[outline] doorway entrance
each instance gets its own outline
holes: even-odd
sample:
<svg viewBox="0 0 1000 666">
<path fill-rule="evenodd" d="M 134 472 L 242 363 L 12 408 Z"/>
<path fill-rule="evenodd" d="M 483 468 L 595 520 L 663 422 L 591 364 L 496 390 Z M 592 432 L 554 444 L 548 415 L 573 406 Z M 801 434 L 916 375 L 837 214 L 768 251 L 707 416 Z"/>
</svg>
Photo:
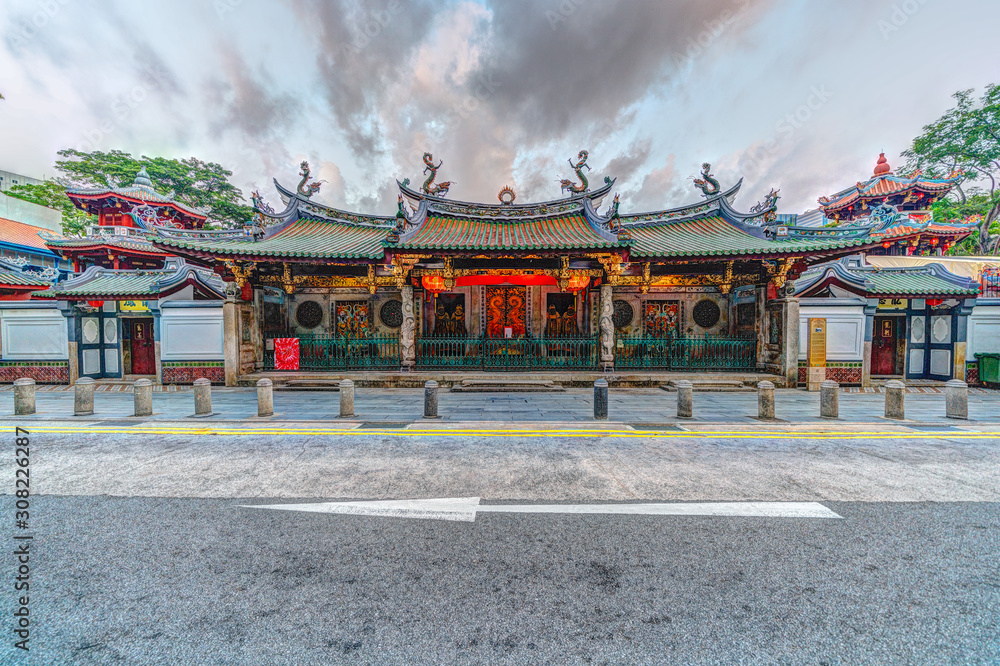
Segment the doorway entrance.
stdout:
<svg viewBox="0 0 1000 666">
<path fill-rule="evenodd" d="M 156 375 L 153 327 L 153 318 L 133 318 L 127 320 L 129 328 L 131 365 L 132 374 L 139 375 Z"/>
<path fill-rule="evenodd" d="M 875 316 L 874 323 L 871 368 L 871 375 L 883 376 L 902 375 L 902 369 L 898 352 L 898 347 L 901 337 L 899 328 L 905 321 L 905 317 Z"/>
<path fill-rule="evenodd" d="M 500 287 L 488 286 L 486 290 L 486 301 L 487 337 L 494 338 L 520 338 L 526 335 L 526 289 L 522 287 Z"/>
</svg>

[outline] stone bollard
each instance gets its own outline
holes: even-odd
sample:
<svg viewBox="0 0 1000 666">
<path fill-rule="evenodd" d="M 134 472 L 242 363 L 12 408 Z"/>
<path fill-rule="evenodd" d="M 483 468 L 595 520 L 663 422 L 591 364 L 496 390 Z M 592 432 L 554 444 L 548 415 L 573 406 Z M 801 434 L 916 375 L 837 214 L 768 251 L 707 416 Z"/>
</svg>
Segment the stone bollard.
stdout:
<svg viewBox="0 0 1000 666">
<path fill-rule="evenodd" d="M 14 415 L 30 415 L 36 413 L 35 387 L 36 381 L 31 378 L 20 378 L 14 381 Z"/>
<path fill-rule="evenodd" d="M 349 379 L 344 379 L 339 383 L 340 399 L 340 412 L 339 416 L 342 418 L 350 418 L 354 417 L 355 397 L 354 382 Z"/>
<path fill-rule="evenodd" d="M 770 420 L 775 418 L 775 412 L 774 383 L 765 380 L 758 383 L 758 419 L 765 420 Z"/>
<path fill-rule="evenodd" d="M 140 379 L 133 382 L 134 406 L 134 416 L 139 417 L 151 416 L 153 412 L 152 405 L 152 382 L 148 379 Z"/>
<path fill-rule="evenodd" d="M 425 383 L 424 406 L 424 410 L 423 417 L 429 419 L 434 419 L 439 418 L 438 413 L 438 393 L 439 383 L 433 380 L 429 380 Z"/>
<path fill-rule="evenodd" d="M 901 420 L 905 419 L 905 386 L 903 382 L 896 380 L 891 380 L 885 383 L 885 399 L 884 416 L 888 419 L 896 419 Z"/>
<path fill-rule="evenodd" d="M 680 380 L 675 384 L 677 391 L 677 417 L 682 418 L 691 418 L 693 414 L 693 383 L 687 380 Z"/>
<path fill-rule="evenodd" d="M 85 416 L 94 414 L 94 402 L 95 382 L 93 378 L 85 377 L 79 378 L 74 386 L 75 392 L 74 416 Z"/>
<path fill-rule="evenodd" d="M 824 418 L 839 418 L 839 385 L 836 381 L 828 380 L 820 382 L 820 416 Z"/>
<path fill-rule="evenodd" d="M 962 380 L 954 379 L 946 382 L 945 396 L 946 404 L 946 414 L 947 418 L 960 419 L 968 419 L 968 384 Z"/>
<path fill-rule="evenodd" d="M 606 420 L 608 417 L 608 382 L 602 378 L 594 381 L 594 418 L 597 420 Z"/>
<path fill-rule="evenodd" d="M 273 383 L 270 379 L 265 378 L 258 380 L 257 385 L 258 417 L 266 417 L 273 416 Z"/>
<path fill-rule="evenodd" d="M 193 383 L 195 411 L 195 416 L 208 416 L 212 414 L 211 381 L 206 378 L 198 378 Z"/>
</svg>

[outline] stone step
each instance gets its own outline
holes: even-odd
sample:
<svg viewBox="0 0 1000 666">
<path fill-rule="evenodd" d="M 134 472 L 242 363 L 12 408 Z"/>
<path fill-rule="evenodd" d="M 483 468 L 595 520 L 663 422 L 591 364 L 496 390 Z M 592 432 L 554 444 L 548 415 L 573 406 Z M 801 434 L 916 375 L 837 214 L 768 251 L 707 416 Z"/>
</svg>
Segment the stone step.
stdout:
<svg viewBox="0 0 1000 666">
<path fill-rule="evenodd" d="M 688 380 L 692 383 L 692 389 L 696 392 L 752 392 L 757 389 L 753 386 L 747 385 L 741 380 L 734 379 L 730 380 L 722 379 L 697 379 L 693 378 Z M 660 386 L 661 389 L 670 392 L 676 392 L 676 382 L 682 380 L 672 380 Z"/>
<path fill-rule="evenodd" d="M 561 392 L 566 390 L 560 385 L 555 383 L 551 380 L 540 379 L 536 380 L 526 379 L 505 379 L 500 376 L 495 379 L 465 379 L 453 385 L 450 391 L 457 392 Z"/>
<path fill-rule="evenodd" d="M 340 379 L 318 379 L 291 379 L 279 384 L 275 383 L 273 390 L 303 391 L 339 391 L 339 385 Z"/>
</svg>

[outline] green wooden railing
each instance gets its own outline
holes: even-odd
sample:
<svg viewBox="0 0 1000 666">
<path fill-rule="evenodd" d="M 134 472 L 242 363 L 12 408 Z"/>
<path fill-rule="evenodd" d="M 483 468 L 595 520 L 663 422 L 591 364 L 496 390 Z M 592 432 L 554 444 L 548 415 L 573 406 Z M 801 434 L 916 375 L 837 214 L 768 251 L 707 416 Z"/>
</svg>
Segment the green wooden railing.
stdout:
<svg viewBox="0 0 1000 666">
<path fill-rule="evenodd" d="M 427 337 L 416 340 L 416 363 L 419 368 L 477 368 L 494 371 L 544 369 L 592 369 L 597 367 L 597 339 L 593 337 L 551 338 L 521 338 L 511 339 L 482 337 L 478 338 L 458 337 Z"/>
<path fill-rule="evenodd" d="M 743 370 L 754 370 L 756 366 L 756 346 L 754 337 L 689 336 L 685 337 L 651 338 L 643 337 L 621 337 L 616 340 L 615 369 L 626 368 L 681 370 L 713 370 L 720 371 Z"/>
<path fill-rule="evenodd" d="M 354 338 L 345 338 L 328 335 L 312 334 L 287 337 L 299 337 L 299 369 L 309 371 L 338 370 L 398 369 L 400 365 L 399 337 L 383 337 L 377 336 Z M 265 370 L 274 370 L 274 351 L 266 350 L 264 356 Z"/>
</svg>

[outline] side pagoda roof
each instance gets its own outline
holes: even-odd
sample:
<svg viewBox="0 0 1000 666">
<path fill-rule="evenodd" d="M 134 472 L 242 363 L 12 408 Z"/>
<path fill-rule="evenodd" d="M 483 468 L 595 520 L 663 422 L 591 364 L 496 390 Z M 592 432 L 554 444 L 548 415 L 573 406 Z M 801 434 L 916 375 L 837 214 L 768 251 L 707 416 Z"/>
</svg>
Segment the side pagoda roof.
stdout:
<svg viewBox="0 0 1000 666">
<path fill-rule="evenodd" d="M 114 233 L 114 227 L 102 227 L 98 232 L 84 237 L 70 238 L 51 235 L 44 232 L 40 232 L 46 246 L 54 252 L 65 257 L 71 257 L 77 254 L 93 254 L 107 251 L 111 252 L 131 254 L 139 254 L 162 257 L 168 254 L 159 249 L 144 237 L 139 235 Z"/>
<path fill-rule="evenodd" d="M 175 200 L 173 196 L 160 194 L 154 189 L 152 181 L 144 167 L 142 167 L 131 185 L 126 187 L 80 188 L 73 188 L 67 189 L 66 194 L 78 208 L 96 215 L 102 207 L 100 203 L 108 198 L 120 199 L 137 205 L 166 206 L 174 209 L 183 215 L 204 222 L 209 217 L 206 212 L 186 205 Z"/>
<path fill-rule="evenodd" d="M 894 174 L 882 152 L 874 171 L 873 176 L 866 181 L 858 183 L 832 195 L 820 197 L 818 201 L 820 208 L 827 217 L 842 216 L 855 216 L 881 203 L 912 203 L 914 208 L 927 208 L 930 204 L 946 195 L 961 178 L 961 174 L 953 174 L 947 178 L 936 178 L 924 176 L 919 170 L 908 176 Z"/>
<path fill-rule="evenodd" d="M 171 259 L 163 270 L 116 270 L 92 266 L 82 273 L 43 292 L 36 293 L 35 297 L 68 300 L 84 300 L 100 298 L 107 300 L 144 300 L 163 297 L 175 293 L 189 284 L 194 286 L 195 290 L 210 298 L 224 299 L 224 284 L 218 276 L 186 264 L 182 259 Z"/>
<path fill-rule="evenodd" d="M 915 267 L 883 268 L 868 265 L 858 266 L 855 260 L 846 259 L 805 272 L 795 283 L 797 296 L 807 297 L 819 295 L 832 285 L 859 295 L 880 298 L 917 298 L 930 296 L 973 297 L 979 293 L 979 284 L 970 278 L 954 274 L 938 263 Z"/>
</svg>

